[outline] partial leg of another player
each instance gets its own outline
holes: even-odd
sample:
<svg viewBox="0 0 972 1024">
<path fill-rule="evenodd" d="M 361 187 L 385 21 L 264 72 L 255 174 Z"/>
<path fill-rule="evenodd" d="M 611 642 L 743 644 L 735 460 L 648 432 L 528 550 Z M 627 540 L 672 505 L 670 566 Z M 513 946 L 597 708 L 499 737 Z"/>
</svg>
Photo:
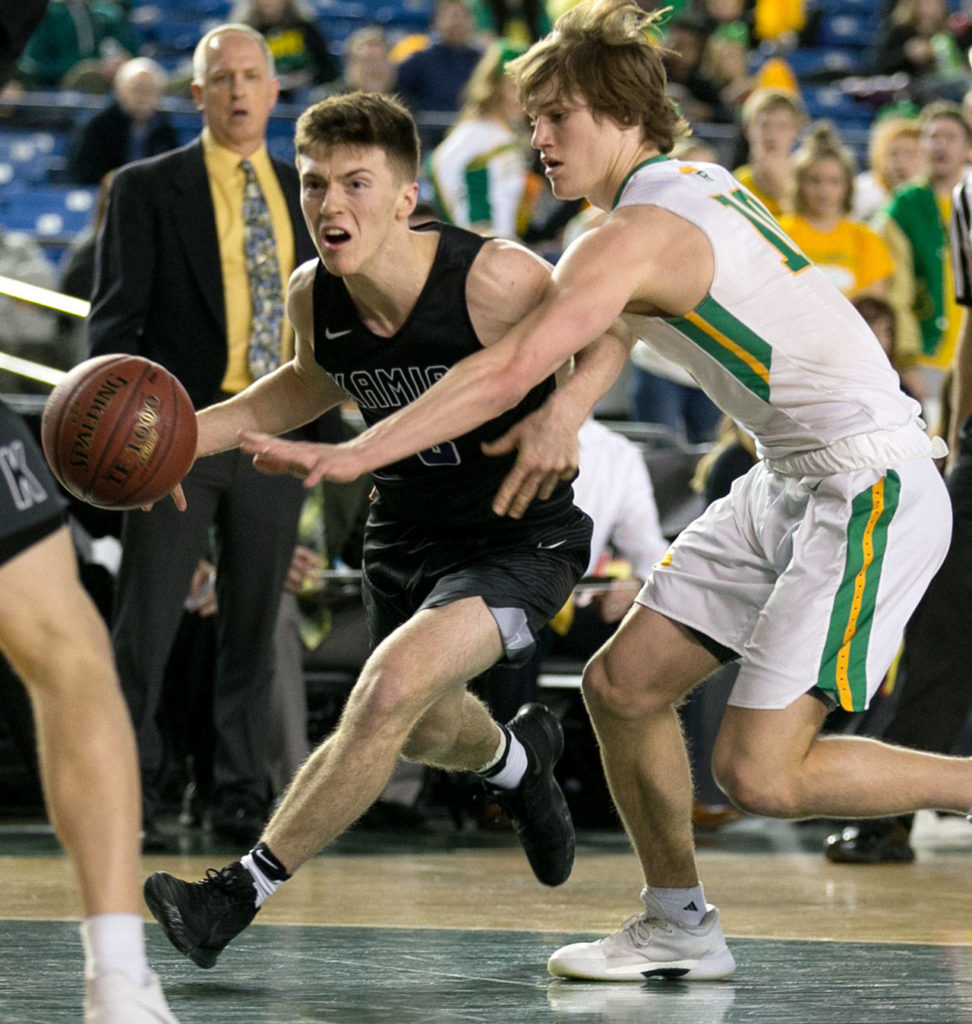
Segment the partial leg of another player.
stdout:
<svg viewBox="0 0 972 1024">
<path fill-rule="evenodd" d="M 655 612 L 637 605 L 629 613 L 619 631 L 594 658 L 585 672 L 584 695 L 598 740 L 610 789 L 642 866 L 646 885 L 642 893 L 645 910 L 629 919 L 620 931 L 596 942 L 569 944 L 554 953 L 547 966 L 557 976 L 620 981 L 660 977 L 708 980 L 727 976 L 736 966 L 724 938 L 717 909 L 706 903 L 696 864 L 691 820 L 692 786 L 688 759 L 676 707 L 683 696 L 717 667 L 718 661 L 677 625 Z"/>
<path fill-rule="evenodd" d="M 349 827 L 374 802 L 386 784 L 400 754 L 459 770 L 485 770 L 492 784 L 528 793 L 520 809 L 532 814 L 543 792 L 561 793 L 552 780 L 552 766 L 563 744 L 558 725 L 552 729 L 546 709 L 528 705 L 504 731 L 492 720 L 484 706 L 465 692 L 465 683 L 490 667 L 503 653 L 500 635 L 493 617 L 480 598 L 468 598 L 436 608 L 422 610 L 379 645 L 366 664 L 334 732 L 315 751 L 295 776 L 257 845 L 248 855 L 199 882 L 189 883 L 158 872 L 145 882 L 146 901 L 175 946 L 201 967 L 211 967 L 226 944 L 250 923 L 262 902 L 302 864 Z M 557 822 L 560 837 L 568 828 L 572 861 L 573 835 L 565 804 Z M 531 831 L 523 843 L 536 870 Z M 542 859 L 547 847 L 542 841 L 536 854 Z"/>
<path fill-rule="evenodd" d="M 952 757 L 899 747 L 866 737 L 818 735 L 827 709 L 811 696 L 803 696 L 783 710 L 758 710 L 730 707 L 726 710 L 714 756 L 716 776 L 727 793 L 741 808 L 767 816 L 796 819 L 809 817 L 862 818 L 896 815 L 928 808 L 965 813 L 972 807 L 972 758 Z"/>
<path fill-rule="evenodd" d="M 64 526 L 0 565 L 0 647 L 29 690 L 37 727 L 40 764 L 49 816 L 77 874 L 84 916 L 82 931 L 86 954 L 86 1019 L 90 1024 L 174 1022 L 157 981 L 146 964 L 137 877 L 141 816 L 134 736 L 114 669 L 108 635 L 100 616 L 79 582 L 70 532 Z"/>
</svg>

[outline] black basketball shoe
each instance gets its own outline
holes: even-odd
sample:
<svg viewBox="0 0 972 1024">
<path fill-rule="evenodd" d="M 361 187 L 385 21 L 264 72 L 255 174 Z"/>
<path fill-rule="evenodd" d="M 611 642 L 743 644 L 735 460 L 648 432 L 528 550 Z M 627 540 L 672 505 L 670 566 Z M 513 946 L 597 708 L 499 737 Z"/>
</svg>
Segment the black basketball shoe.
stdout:
<svg viewBox="0 0 972 1024">
<path fill-rule="evenodd" d="M 561 885 L 569 877 L 574 860 L 575 838 L 571 815 L 562 791 L 553 774 L 553 769 L 563 750 L 564 738 L 559 721 L 547 707 L 538 703 L 529 703 L 522 706 L 507 727 L 526 749 L 528 763 L 526 772 L 517 789 L 507 790 L 487 785 L 488 790 L 512 820 L 531 867 L 538 880 L 549 886 Z"/>
<path fill-rule="evenodd" d="M 255 887 L 251 875 L 238 860 L 219 870 L 208 869 L 206 878 L 196 882 L 187 882 L 164 872 L 155 872 L 144 883 L 144 897 L 149 908 L 174 946 L 201 968 L 211 968 L 226 945 L 250 924 L 257 912 Z"/>
</svg>

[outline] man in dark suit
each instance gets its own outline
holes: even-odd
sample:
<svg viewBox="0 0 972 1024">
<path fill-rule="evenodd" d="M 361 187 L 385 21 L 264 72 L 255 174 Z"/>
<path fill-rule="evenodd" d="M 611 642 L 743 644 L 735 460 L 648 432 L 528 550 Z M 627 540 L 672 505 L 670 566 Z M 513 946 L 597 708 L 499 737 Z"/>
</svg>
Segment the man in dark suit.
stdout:
<svg viewBox="0 0 972 1024">
<path fill-rule="evenodd" d="M 137 56 L 120 67 L 113 81 L 114 99 L 80 127 L 70 142 L 67 175 L 69 181 L 84 185 L 97 185 L 107 173 L 127 163 L 174 149 L 179 143 L 179 137 L 169 118 L 159 107 L 166 81 L 165 70 L 152 59 Z"/>
<path fill-rule="evenodd" d="M 193 93 L 205 125 L 201 137 L 178 150 L 125 166 L 114 178 L 97 248 L 95 285 L 88 325 L 91 355 L 126 350 L 162 363 L 182 381 L 198 410 L 237 392 L 291 354 L 293 341 L 283 317 L 283 291 L 292 269 L 315 253 L 300 213 L 298 180 L 294 168 L 268 157 L 265 130 L 279 91 L 272 58 L 260 33 L 246 27 L 222 25 L 203 36 L 193 56 Z M 303 488 L 298 480 L 260 475 L 238 451 L 227 451 L 194 467 L 183 482 L 189 509 L 180 513 L 169 500 L 125 515 L 113 630 L 114 651 L 136 729 L 145 795 L 145 849 L 165 846 L 154 823 L 164 751 L 156 719 L 166 664 L 195 567 L 213 534 L 217 566 L 217 652 L 213 686 L 214 740 L 211 824 L 217 834 L 237 840 L 258 835 L 269 800 L 263 740 L 272 671 L 272 631 L 295 539 Z"/>
</svg>

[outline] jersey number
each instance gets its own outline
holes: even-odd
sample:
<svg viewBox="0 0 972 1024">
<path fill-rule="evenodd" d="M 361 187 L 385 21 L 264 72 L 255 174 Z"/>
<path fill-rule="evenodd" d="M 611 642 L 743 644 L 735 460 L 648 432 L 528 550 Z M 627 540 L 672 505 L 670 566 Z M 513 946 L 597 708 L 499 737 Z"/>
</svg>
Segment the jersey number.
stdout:
<svg viewBox="0 0 972 1024">
<path fill-rule="evenodd" d="M 744 216 L 775 249 L 782 255 L 784 264 L 790 272 L 796 274 L 810 265 L 811 261 L 800 252 L 779 226 L 773 217 L 759 201 L 741 189 L 735 189 L 729 195 L 719 194 L 712 197 L 718 202 Z"/>
<path fill-rule="evenodd" d="M 417 453 L 419 459 L 425 466 L 455 466 L 461 462 L 458 450 L 453 442 L 449 441 L 426 449 Z"/>
</svg>

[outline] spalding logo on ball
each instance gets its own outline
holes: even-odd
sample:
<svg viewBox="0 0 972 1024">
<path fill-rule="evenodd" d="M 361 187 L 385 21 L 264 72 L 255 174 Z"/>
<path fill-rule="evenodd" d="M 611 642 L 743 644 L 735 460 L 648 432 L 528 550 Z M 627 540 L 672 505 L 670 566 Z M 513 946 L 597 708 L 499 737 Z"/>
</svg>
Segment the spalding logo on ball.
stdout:
<svg viewBox="0 0 972 1024">
<path fill-rule="evenodd" d="M 138 508 L 164 498 L 189 470 L 194 458 L 197 436 L 195 413 L 190 399 L 181 383 L 161 365 L 144 358 L 123 353 L 92 358 L 73 368 L 52 391 L 43 410 L 41 436 L 44 452 L 56 478 L 73 496 L 98 507 L 122 510 Z"/>
</svg>

